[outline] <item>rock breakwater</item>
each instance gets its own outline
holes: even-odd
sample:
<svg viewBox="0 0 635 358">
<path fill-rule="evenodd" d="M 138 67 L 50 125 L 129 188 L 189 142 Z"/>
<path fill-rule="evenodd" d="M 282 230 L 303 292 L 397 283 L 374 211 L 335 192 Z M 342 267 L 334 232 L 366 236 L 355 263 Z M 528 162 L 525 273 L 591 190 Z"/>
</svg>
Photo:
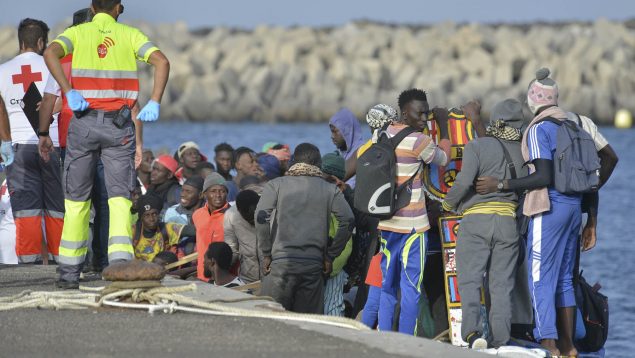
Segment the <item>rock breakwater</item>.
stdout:
<svg viewBox="0 0 635 358">
<path fill-rule="evenodd" d="M 172 64 L 170 79 L 162 107 L 162 118 L 171 119 L 241 121 L 323 121 L 345 105 L 361 118 L 370 106 L 380 102 L 396 105 L 396 98 L 401 90 L 416 87 L 427 90 L 431 105 L 458 106 L 473 98 L 481 99 L 485 113 L 496 101 L 509 97 L 521 98 L 537 68 L 548 66 L 560 87 L 560 103 L 565 108 L 589 115 L 601 122 L 608 122 L 620 107 L 635 111 L 635 30 L 627 23 L 598 20 L 592 23 L 517 25 L 491 25 L 442 23 L 429 27 L 397 26 L 364 22 L 356 22 L 334 28 L 282 27 L 261 26 L 249 31 L 220 27 L 190 32 L 185 24 L 136 24 L 166 53 Z M 0 28 L 0 60 L 5 61 L 16 54 L 17 38 L 15 29 Z M 151 73 L 147 65 L 140 67 L 142 91 L 141 98 L 143 104 L 150 93 Z M 51 39 L 64 28 L 59 26 L 51 32 Z"/>
</svg>

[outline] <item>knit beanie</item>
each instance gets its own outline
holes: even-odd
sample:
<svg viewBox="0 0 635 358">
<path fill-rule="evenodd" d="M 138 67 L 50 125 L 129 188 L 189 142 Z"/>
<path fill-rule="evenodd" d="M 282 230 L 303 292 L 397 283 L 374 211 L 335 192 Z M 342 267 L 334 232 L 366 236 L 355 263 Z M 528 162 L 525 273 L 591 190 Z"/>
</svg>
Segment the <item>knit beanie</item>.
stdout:
<svg viewBox="0 0 635 358">
<path fill-rule="evenodd" d="M 328 153 L 322 157 L 322 171 L 326 174 L 332 175 L 340 179 L 340 180 L 344 180 L 345 174 L 345 161 L 343 157 L 336 153 Z"/>
<path fill-rule="evenodd" d="M 203 192 L 205 192 L 211 187 L 217 185 L 221 185 L 225 186 L 226 189 L 229 190 L 227 186 L 226 180 L 219 174 L 215 172 L 206 177 L 204 181 L 203 190 Z"/>
<path fill-rule="evenodd" d="M 155 208 L 160 213 L 163 208 L 163 199 L 160 197 L 153 194 L 145 194 L 140 197 L 137 204 L 139 217 L 142 217 L 145 212 Z"/>
<path fill-rule="evenodd" d="M 184 152 L 189 149 L 196 149 L 200 154 L 200 149 L 198 145 L 194 142 L 193 141 L 189 141 L 183 143 L 179 146 L 177 151 L 177 155 L 179 159 L 180 160 Z"/>
<path fill-rule="evenodd" d="M 195 188 L 200 192 L 202 192 L 204 181 L 200 176 L 193 176 L 189 178 L 184 182 L 183 186 L 190 186 Z"/>
<path fill-rule="evenodd" d="M 369 110 L 366 116 L 366 120 L 368 124 L 372 129 L 376 129 L 381 128 L 386 124 L 398 119 L 397 111 L 392 107 L 388 105 L 384 104 L 377 104 Z"/>
<path fill-rule="evenodd" d="M 522 105 L 519 100 L 513 99 L 506 99 L 502 101 L 495 104 L 491 111 L 490 120 L 490 126 L 494 126 L 496 121 L 501 120 L 505 122 L 505 125 L 509 126 L 513 128 L 519 129 L 523 126 L 524 122 L 522 109 Z"/>
<path fill-rule="evenodd" d="M 540 109 L 544 107 L 557 105 L 558 101 L 558 87 L 556 82 L 549 77 L 550 73 L 550 70 L 546 68 L 540 68 L 536 73 L 536 79 L 532 80 L 528 88 L 527 98 L 529 109 L 535 115 Z"/>
</svg>

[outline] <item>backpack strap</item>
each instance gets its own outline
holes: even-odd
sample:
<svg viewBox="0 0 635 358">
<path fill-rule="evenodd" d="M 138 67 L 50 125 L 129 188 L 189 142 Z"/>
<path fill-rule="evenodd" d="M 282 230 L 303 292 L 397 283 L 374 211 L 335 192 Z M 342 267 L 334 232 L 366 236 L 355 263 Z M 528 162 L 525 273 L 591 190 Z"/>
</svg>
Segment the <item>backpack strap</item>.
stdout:
<svg viewBox="0 0 635 358">
<path fill-rule="evenodd" d="M 396 135 L 389 139 L 392 145 L 394 150 L 396 150 L 398 146 L 401 142 L 406 137 L 412 133 L 416 132 L 415 131 L 412 127 L 408 126 L 407 127 L 403 129 L 398 133 Z"/>
<path fill-rule="evenodd" d="M 504 158 L 505 158 L 506 166 L 510 169 L 511 179 L 517 179 L 517 175 L 513 161 L 509 152 L 505 146 L 499 138 L 495 137 L 492 137 L 497 140 L 501 146 L 503 150 Z"/>
<path fill-rule="evenodd" d="M 565 123 L 563 122 L 565 121 L 561 121 L 557 119 L 550 117 L 545 117 L 544 119 L 540 120 L 533 125 L 535 125 L 542 122 L 550 122 L 555 124 L 559 126 L 560 126 Z"/>
</svg>

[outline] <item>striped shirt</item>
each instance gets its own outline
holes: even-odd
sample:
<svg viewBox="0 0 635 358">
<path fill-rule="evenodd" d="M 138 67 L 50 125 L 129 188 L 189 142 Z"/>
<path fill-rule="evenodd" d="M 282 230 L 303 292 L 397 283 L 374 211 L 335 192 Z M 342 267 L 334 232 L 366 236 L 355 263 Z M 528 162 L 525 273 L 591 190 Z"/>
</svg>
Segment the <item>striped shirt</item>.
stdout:
<svg viewBox="0 0 635 358">
<path fill-rule="evenodd" d="M 396 149 L 397 165 L 397 185 L 401 185 L 409 179 L 417 172 L 422 173 L 422 165 L 431 163 L 437 158 L 441 158 L 434 163 L 442 166 L 447 164 L 447 157 L 440 148 L 436 146 L 431 137 L 420 132 L 413 132 L 402 140 Z M 423 188 L 421 175 L 417 175 L 412 182 L 412 192 L 410 204 L 396 212 L 392 218 L 380 221 L 378 229 L 382 230 L 408 234 L 414 231 L 420 233 L 427 231 L 430 227 L 426 210 L 425 194 Z M 396 124 L 388 126 L 387 131 L 389 137 L 393 137 L 407 126 L 404 124 Z M 377 139 L 375 135 L 372 141 L 376 142 Z"/>
</svg>

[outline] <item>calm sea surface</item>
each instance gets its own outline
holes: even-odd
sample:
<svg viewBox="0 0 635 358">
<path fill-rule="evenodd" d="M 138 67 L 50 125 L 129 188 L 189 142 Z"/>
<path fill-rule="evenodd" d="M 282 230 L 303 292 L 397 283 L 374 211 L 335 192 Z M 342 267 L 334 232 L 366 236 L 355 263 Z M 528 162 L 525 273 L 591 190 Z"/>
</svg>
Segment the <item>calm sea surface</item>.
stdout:
<svg viewBox="0 0 635 358">
<path fill-rule="evenodd" d="M 635 223 L 635 141 L 635 130 L 619 130 L 612 128 L 601 128 L 602 132 L 607 138 L 620 157 L 620 161 L 613 175 L 601 192 L 601 199 L 598 232 L 598 243 L 594 249 L 582 255 L 581 267 L 587 280 L 591 283 L 598 281 L 603 285 L 602 292 L 609 297 L 610 309 L 610 334 L 607 346 L 607 357 L 626 357 L 632 355 L 632 335 L 635 330 L 635 252 L 634 234 L 628 223 Z M 145 146 L 155 150 L 168 150 L 173 153 L 181 142 L 192 140 L 198 143 L 203 153 L 213 158 L 213 147 L 220 142 L 227 142 L 235 147 L 244 145 L 259 151 L 265 142 L 276 141 L 289 144 L 292 148 L 301 142 L 310 142 L 318 146 L 323 154 L 335 149 L 331 142 L 328 124 L 267 124 L 245 123 L 237 124 L 160 122 L 146 125 L 145 130 Z"/>
</svg>

